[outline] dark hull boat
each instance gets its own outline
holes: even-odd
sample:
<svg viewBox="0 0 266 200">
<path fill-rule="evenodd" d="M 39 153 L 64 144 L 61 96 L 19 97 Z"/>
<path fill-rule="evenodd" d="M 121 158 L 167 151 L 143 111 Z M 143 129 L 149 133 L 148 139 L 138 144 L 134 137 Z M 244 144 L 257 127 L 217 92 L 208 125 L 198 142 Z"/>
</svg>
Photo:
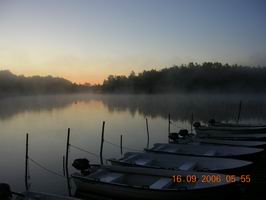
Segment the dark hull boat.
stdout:
<svg viewBox="0 0 266 200">
<path fill-rule="evenodd" d="M 92 193 L 102 195 L 115 199 L 131 199 L 153 200 L 176 199 L 182 200 L 185 199 L 190 199 L 207 198 L 214 194 L 220 196 L 232 195 L 232 192 L 235 192 L 235 183 L 226 182 L 226 175 L 221 174 L 186 171 L 178 171 L 146 168 L 134 167 L 108 166 L 93 166 L 88 175 L 77 173 L 73 174 L 72 176 L 77 188 L 77 193 L 83 193 L 81 194 Z M 203 180 L 205 176 L 216 178 L 218 177 L 220 181 L 207 181 Z M 173 176 L 178 177 L 178 182 L 174 181 Z M 187 178 L 192 176 L 195 178 L 193 182 L 190 178 Z M 237 182 L 240 180 L 237 177 Z"/>
<path fill-rule="evenodd" d="M 171 144 L 157 143 L 150 149 L 145 149 L 146 151 L 151 152 L 164 153 L 168 154 L 185 155 L 197 156 L 214 157 L 220 157 L 235 158 L 251 160 L 255 160 L 263 155 L 264 149 L 258 148 L 241 147 L 237 147 L 221 145 L 204 145 L 196 144 L 192 145 L 188 144 Z"/>
<path fill-rule="evenodd" d="M 143 153 L 127 152 L 122 158 L 118 159 L 109 159 L 112 165 L 134 166 L 154 168 L 167 169 L 175 170 L 192 171 L 202 171 L 200 172 L 207 171 L 212 172 L 240 174 L 246 172 L 250 172 L 251 170 L 252 162 L 234 159 L 222 158 L 212 158 L 192 156 L 176 155 L 170 155 L 154 153 Z"/>
</svg>

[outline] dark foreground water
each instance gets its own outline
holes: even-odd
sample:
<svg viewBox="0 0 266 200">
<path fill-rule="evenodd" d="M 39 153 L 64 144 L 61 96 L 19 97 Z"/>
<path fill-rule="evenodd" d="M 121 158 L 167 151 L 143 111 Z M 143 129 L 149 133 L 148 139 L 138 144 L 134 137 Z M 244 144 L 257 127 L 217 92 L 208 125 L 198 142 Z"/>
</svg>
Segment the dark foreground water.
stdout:
<svg viewBox="0 0 266 200">
<path fill-rule="evenodd" d="M 105 134 L 106 140 L 119 145 L 120 134 L 123 134 L 123 146 L 140 150 L 146 147 L 147 142 L 145 122 L 145 117 L 149 119 L 150 139 L 150 146 L 157 142 L 167 142 L 167 130 L 168 124 L 167 119 L 169 112 L 174 123 L 171 127 L 173 131 L 183 128 L 190 128 L 191 114 L 193 113 L 195 119 L 206 123 L 211 117 L 219 120 L 236 121 L 239 101 L 242 100 L 241 122 L 247 122 L 266 123 L 266 96 L 235 96 L 203 95 L 197 94 L 191 95 L 98 95 L 86 94 L 82 95 L 56 95 L 0 98 L 0 182 L 8 182 L 14 191 L 25 191 L 24 179 L 25 135 L 29 132 L 29 154 L 30 158 L 59 174 L 63 174 L 62 158 L 65 153 L 67 127 L 71 128 L 71 136 L 70 143 L 95 154 L 99 154 L 102 121 L 106 121 Z M 29 165 L 31 190 L 62 194 L 67 194 L 67 187 L 65 178 L 50 173 L 42 169 L 31 161 Z M 71 148 L 70 155 L 70 164 L 75 158 L 86 157 L 93 163 L 99 163 L 98 157 Z M 120 149 L 105 142 L 104 149 L 104 158 L 120 157 Z M 71 173 L 75 171 L 70 165 Z"/>
</svg>

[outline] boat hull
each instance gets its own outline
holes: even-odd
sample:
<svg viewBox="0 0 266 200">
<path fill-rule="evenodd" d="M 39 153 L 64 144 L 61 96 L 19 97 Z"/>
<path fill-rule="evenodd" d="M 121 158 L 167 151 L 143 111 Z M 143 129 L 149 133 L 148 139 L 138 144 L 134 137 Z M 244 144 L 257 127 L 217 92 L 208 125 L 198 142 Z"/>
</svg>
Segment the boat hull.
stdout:
<svg viewBox="0 0 266 200">
<path fill-rule="evenodd" d="M 190 144 L 197 143 L 201 145 L 221 145 L 230 146 L 247 147 L 262 148 L 266 148 L 266 142 L 262 141 L 254 141 L 230 140 L 226 140 L 207 138 L 202 138 L 194 136 L 194 137 L 191 136 L 186 138 L 181 138 L 178 140 L 168 142 L 171 144 Z"/>
<path fill-rule="evenodd" d="M 234 134 L 220 133 L 214 132 L 216 133 L 208 133 L 208 132 L 195 129 L 197 134 L 197 137 L 202 138 L 216 139 L 227 140 L 234 140 L 251 141 L 266 141 L 266 134 Z"/>
<path fill-rule="evenodd" d="M 256 164 L 255 161 L 260 159 L 265 156 L 265 154 L 264 152 L 260 152 L 252 154 L 244 155 L 235 155 L 219 156 L 206 156 L 202 155 L 188 154 L 184 154 L 172 152 L 168 152 L 157 150 L 145 149 L 145 151 L 150 152 L 165 154 L 178 155 L 194 156 L 198 157 L 202 157 L 217 158 L 230 158 L 243 160 L 252 161 Z"/>
<path fill-rule="evenodd" d="M 202 157 L 217 158 L 233 158 L 243 160 L 251 161 L 255 161 L 263 156 L 265 156 L 265 152 L 264 149 L 260 148 L 242 147 L 237 147 L 221 145 L 203 145 L 197 144 L 193 145 L 187 144 L 166 144 L 156 143 L 158 144 L 154 144 L 153 148 L 147 149 L 143 149 L 147 152 L 151 152 L 163 154 L 179 155 L 190 156 Z"/>
<path fill-rule="evenodd" d="M 196 133 L 200 133 L 217 134 L 266 134 L 266 128 L 249 128 L 227 127 L 208 127 L 202 126 L 200 127 L 195 127 L 195 128 Z"/>
<path fill-rule="evenodd" d="M 254 174 L 256 169 L 254 163 L 246 166 L 236 168 L 224 169 L 212 170 L 210 169 L 196 170 L 194 171 L 203 172 L 212 172 L 224 174 L 230 174 L 240 176 L 244 174 Z M 160 167 L 152 166 L 154 167 L 149 166 L 145 166 L 141 165 L 133 164 L 122 162 L 117 161 L 113 160 L 109 160 L 109 163 L 110 161 L 112 165 L 124 166 L 129 167 L 142 167 L 158 169 L 165 169 L 169 170 L 171 169 L 169 168 Z M 178 169 L 172 169 L 170 170 L 175 170 L 178 171 Z"/>
<path fill-rule="evenodd" d="M 135 200 L 139 199 L 144 200 L 157 200 L 174 199 L 185 200 L 190 199 L 207 198 L 207 199 L 214 195 L 217 195 L 217 197 L 228 197 L 233 194 L 237 194 L 239 190 L 236 190 L 236 184 L 230 184 L 209 189 L 202 189 L 191 191 L 189 191 L 184 188 L 184 190 L 162 191 L 146 188 L 145 187 L 141 188 L 136 188 L 120 185 L 111 185 L 103 183 L 95 182 L 90 182 L 77 178 L 73 178 L 77 188 L 77 195 L 82 194 L 86 196 L 87 193 L 91 194 L 103 195 L 110 198 L 119 199 Z"/>
</svg>

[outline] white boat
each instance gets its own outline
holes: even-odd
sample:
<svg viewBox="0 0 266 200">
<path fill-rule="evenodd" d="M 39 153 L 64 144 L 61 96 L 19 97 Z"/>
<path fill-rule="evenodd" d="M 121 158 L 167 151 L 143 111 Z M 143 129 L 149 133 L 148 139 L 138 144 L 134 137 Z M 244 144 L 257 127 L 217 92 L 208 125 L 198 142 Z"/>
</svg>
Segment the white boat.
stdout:
<svg viewBox="0 0 266 200">
<path fill-rule="evenodd" d="M 221 145 L 211 145 L 189 144 L 171 144 L 157 143 L 150 149 L 145 149 L 146 151 L 153 152 L 172 154 L 187 155 L 195 156 L 216 157 L 223 157 L 238 158 L 250 160 L 254 160 L 263 153 L 264 149 L 259 148 L 241 147 L 237 147 Z"/>
<path fill-rule="evenodd" d="M 197 134 L 201 133 L 216 134 L 266 134 L 266 127 L 232 127 L 214 126 L 204 126 L 199 122 L 195 122 L 193 125 L 195 130 Z"/>
<path fill-rule="evenodd" d="M 207 144 L 222 145 L 235 146 L 252 147 L 265 148 L 266 146 L 266 141 L 257 141 L 239 140 L 224 140 L 212 138 L 203 138 L 199 137 L 196 135 L 188 134 L 188 130 L 183 130 L 183 132 L 186 131 L 187 134 L 183 135 L 185 136 L 180 136 L 180 134 L 181 130 L 179 133 L 171 133 L 169 134 L 169 138 L 171 143 L 186 144 L 190 144 L 197 143 L 203 145 Z"/>
<path fill-rule="evenodd" d="M 189 171 L 204 171 L 226 173 L 233 173 L 242 172 L 250 169 L 252 162 L 234 159 L 222 158 L 213 158 L 192 156 L 176 155 L 152 153 L 145 153 L 127 152 L 122 158 L 118 159 L 108 159 L 112 165 L 135 166 L 143 167 L 167 169 Z"/>
<path fill-rule="evenodd" d="M 86 175 L 79 173 L 72 174 L 72 177 L 76 185 L 77 193 L 91 193 L 98 194 L 117 199 L 125 199 L 130 200 L 134 199 L 151 200 L 180 199 L 178 200 L 189 199 L 193 199 L 206 198 L 212 196 L 213 194 L 218 195 L 226 195 L 229 190 L 230 192 L 235 191 L 234 186 L 236 182 L 232 183 L 228 182 L 227 175 L 206 172 L 178 171 L 158 169 L 135 167 L 109 166 L 93 166 L 91 169 L 90 174 Z M 212 181 L 206 181 L 205 177 L 209 177 Z M 220 181 L 214 181 L 216 177 Z M 237 183 L 240 180 L 237 177 Z M 179 179 L 174 179 L 175 176 Z"/>
<path fill-rule="evenodd" d="M 233 140 L 256 141 L 266 141 L 266 134 L 237 134 L 219 133 L 210 133 L 203 131 L 197 130 L 195 129 L 197 134 L 196 136 L 200 138 L 218 139 L 221 140 Z"/>
<path fill-rule="evenodd" d="M 234 146 L 251 147 L 262 148 L 266 147 L 266 142 L 260 141 L 248 141 L 226 140 L 211 139 L 205 138 L 196 138 L 192 141 L 194 142 L 202 144 L 206 144 L 223 145 Z"/>
<path fill-rule="evenodd" d="M 210 119 L 208 122 L 208 126 L 219 127 L 233 127 L 248 128 L 265 128 L 266 126 L 265 124 L 248 124 L 238 123 L 222 122 L 218 122 L 214 119 Z"/>
</svg>

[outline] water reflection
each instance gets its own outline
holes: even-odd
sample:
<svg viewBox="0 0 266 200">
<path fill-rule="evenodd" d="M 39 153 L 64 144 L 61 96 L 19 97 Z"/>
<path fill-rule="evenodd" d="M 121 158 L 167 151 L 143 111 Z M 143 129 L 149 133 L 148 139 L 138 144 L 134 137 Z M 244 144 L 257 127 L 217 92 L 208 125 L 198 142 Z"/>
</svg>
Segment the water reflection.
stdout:
<svg viewBox="0 0 266 200">
<path fill-rule="evenodd" d="M 88 94 L 81 94 L 77 95 L 57 95 L 37 96 L 15 97 L 4 98 L 0 99 L 0 125 L 1 129 L 0 138 L 0 158 L 3 160 L 0 163 L 0 181 L 9 183 L 16 192 L 25 190 L 24 183 L 25 133 L 30 133 L 30 157 L 56 172 L 62 173 L 62 157 L 65 152 L 67 127 L 71 127 L 71 144 L 81 147 L 99 156 L 102 120 L 106 120 L 105 140 L 119 144 L 120 135 L 123 134 L 123 146 L 141 150 L 146 147 L 147 141 L 145 122 L 144 116 L 147 116 L 149 120 L 150 140 L 150 147 L 154 142 L 168 142 L 167 131 L 167 119 L 169 112 L 175 121 L 176 119 L 178 127 L 187 128 L 191 127 L 189 123 L 192 111 L 196 120 L 207 121 L 211 116 L 221 120 L 235 120 L 237 116 L 237 112 L 239 100 L 243 101 L 243 106 L 241 120 L 266 122 L 266 101 L 264 96 L 236 96 L 202 95 L 198 94 L 188 95 L 110 95 Z M 67 194 L 67 189 L 65 179 L 51 175 L 31 163 L 30 170 L 32 190 L 46 192 L 62 194 Z M 77 158 L 87 158 L 93 163 L 99 163 L 99 158 L 77 150 L 72 148 L 70 152 L 70 163 Z M 120 156 L 120 149 L 106 143 L 104 144 L 104 158 L 116 158 Z M 70 167 L 70 173 L 74 172 L 74 169 Z M 176 130 L 177 127 L 172 126 L 172 130 Z"/>
<path fill-rule="evenodd" d="M 109 113 L 118 112 L 129 112 L 133 117 L 137 113 L 143 116 L 147 116 L 153 118 L 158 117 L 167 118 L 168 114 L 171 114 L 172 119 L 180 121 L 188 121 L 191 119 L 191 115 L 193 112 L 195 120 L 207 121 L 211 118 L 215 118 L 219 120 L 236 120 L 237 116 L 239 100 L 242 101 L 241 119 L 250 121 L 251 120 L 266 120 L 266 97 L 262 96 L 228 95 L 229 96 L 219 95 L 184 94 L 176 95 L 110 95 L 88 94 L 80 94 L 78 95 L 58 95 L 36 96 L 14 97 L 4 98 L 0 99 L 0 119 L 2 120 L 10 118 L 15 115 L 26 112 L 39 112 L 46 111 L 51 112 L 57 109 L 64 109 L 72 104 L 85 103 L 89 103 L 92 101 L 96 101 L 103 104 L 107 108 Z"/>
</svg>

